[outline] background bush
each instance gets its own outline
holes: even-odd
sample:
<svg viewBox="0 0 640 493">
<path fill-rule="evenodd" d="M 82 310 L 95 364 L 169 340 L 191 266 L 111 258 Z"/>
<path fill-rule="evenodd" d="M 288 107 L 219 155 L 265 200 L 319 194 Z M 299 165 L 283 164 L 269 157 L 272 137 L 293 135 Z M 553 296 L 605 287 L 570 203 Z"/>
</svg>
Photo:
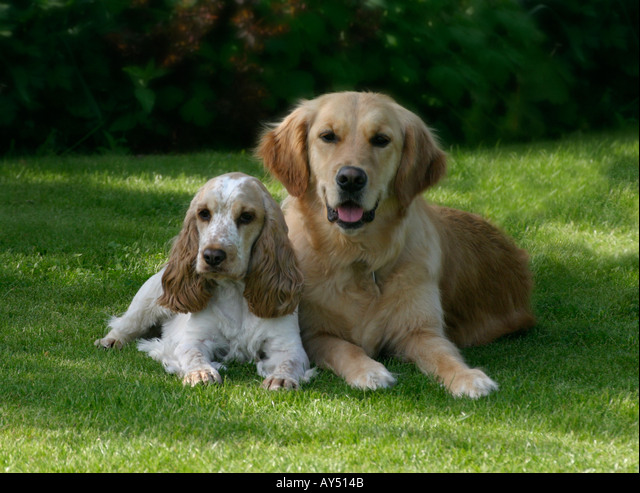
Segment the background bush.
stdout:
<svg viewBox="0 0 640 493">
<path fill-rule="evenodd" d="M 520 0 L 439 0 L 396 2 L 377 0 L 325 0 L 319 3 L 300 0 L 190 0 L 20 0 L 0 4 L 0 152 L 58 152 L 126 149 L 135 152 L 181 151 L 209 147 L 246 147 L 254 144 L 262 123 L 282 116 L 297 99 L 344 88 L 387 92 L 432 123 L 445 142 L 477 143 L 549 137 L 577 129 L 586 130 L 638 119 L 638 3 L 634 0 Z"/>
</svg>

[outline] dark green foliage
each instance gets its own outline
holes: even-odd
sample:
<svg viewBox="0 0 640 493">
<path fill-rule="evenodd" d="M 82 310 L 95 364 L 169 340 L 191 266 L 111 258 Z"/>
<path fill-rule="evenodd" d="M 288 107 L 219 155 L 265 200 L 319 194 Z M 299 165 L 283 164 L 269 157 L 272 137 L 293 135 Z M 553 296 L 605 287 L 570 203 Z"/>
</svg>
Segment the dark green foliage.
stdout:
<svg viewBox="0 0 640 493">
<path fill-rule="evenodd" d="M 617 123 L 626 119 L 638 120 L 638 34 L 639 2 L 632 0 L 593 0 L 588 2 L 577 0 L 521 0 L 524 6 L 546 35 L 544 44 L 546 52 L 550 53 L 572 76 L 571 92 L 572 104 L 577 126 L 581 128 L 588 128 L 598 124 L 603 126 Z M 574 113 L 562 115 L 565 122 L 574 119 Z"/>
<path fill-rule="evenodd" d="M 336 89 L 375 90 L 388 93 L 429 121 L 447 143 L 529 139 L 638 119 L 638 6 L 634 0 L 590 1 L 439 0 L 399 2 L 376 0 L 326 0 L 318 3 L 299 0 L 53 0 L 15 1 L 0 4 L 0 152 L 66 152 L 80 150 L 127 150 L 146 152 L 254 145 L 261 123 L 282 116 L 296 100 Z"/>
</svg>

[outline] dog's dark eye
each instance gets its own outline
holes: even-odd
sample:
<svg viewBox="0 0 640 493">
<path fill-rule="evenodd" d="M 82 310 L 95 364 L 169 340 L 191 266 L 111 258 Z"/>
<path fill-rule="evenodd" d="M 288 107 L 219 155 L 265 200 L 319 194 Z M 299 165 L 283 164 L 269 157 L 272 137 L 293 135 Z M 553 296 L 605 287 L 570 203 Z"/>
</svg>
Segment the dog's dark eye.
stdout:
<svg viewBox="0 0 640 493">
<path fill-rule="evenodd" d="M 320 134 L 320 137 L 324 142 L 329 143 L 337 143 L 339 139 L 338 138 L 336 134 L 332 131 L 325 131 Z"/>
<path fill-rule="evenodd" d="M 240 225 L 245 225 L 250 223 L 255 219 L 255 215 L 253 213 L 249 212 L 242 212 L 238 218 L 237 223 Z"/>
<path fill-rule="evenodd" d="M 389 144 L 391 140 L 387 135 L 383 134 L 375 134 L 370 140 L 370 142 L 373 146 L 378 147 L 385 147 Z"/>
<path fill-rule="evenodd" d="M 211 214 L 209 210 L 207 209 L 203 209 L 198 212 L 198 216 L 201 220 L 206 222 L 210 221 L 211 217 Z"/>
</svg>

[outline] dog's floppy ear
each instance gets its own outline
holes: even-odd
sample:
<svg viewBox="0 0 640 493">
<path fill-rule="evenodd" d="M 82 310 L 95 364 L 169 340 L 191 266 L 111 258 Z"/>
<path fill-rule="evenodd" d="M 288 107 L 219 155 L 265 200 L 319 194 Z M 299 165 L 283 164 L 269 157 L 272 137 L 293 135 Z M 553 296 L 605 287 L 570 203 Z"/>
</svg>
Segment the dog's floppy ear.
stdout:
<svg viewBox="0 0 640 493">
<path fill-rule="evenodd" d="M 208 282 L 196 273 L 195 267 L 199 244 L 194 200 L 186 215 L 182 229 L 174 243 L 162 279 L 163 293 L 157 300 L 158 304 L 176 312 L 185 313 L 192 313 L 200 311 L 205 308 L 211 296 Z"/>
<path fill-rule="evenodd" d="M 248 303 L 250 311 L 255 315 L 262 318 L 273 318 L 283 316 L 291 313 L 296 309 L 299 302 L 303 283 L 303 276 L 298 267 L 292 246 L 287 235 L 288 230 L 281 209 L 264 186 L 260 183 L 263 193 L 266 212 L 264 224 L 260 234 L 253 247 L 248 273 L 245 279 L 245 285 L 244 296 Z"/>
<path fill-rule="evenodd" d="M 405 210 L 416 195 L 433 185 L 443 176 L 446 170 L 446 155 L 438 146 L 431 132 L 421 119 L 407 110 L 403 109 L 404 117 L 404 145 L 400 165 L 395 178 L 395 191 L 401 207 Z"/>
<path fill-rule="evenodd" d="M 307 151 L 307 135 L 309 123 L 308 118 L 309 111 L 306 105 L 302 103 L 278 125 L 268 130 L 262 134 L 256 152 L 257 156 L 262 160 L 267 170 L 286 188 L 290 195 L 297 197 L 303 195 L 307 188 L 309 177 L 309 171 Z"/>
</svg>

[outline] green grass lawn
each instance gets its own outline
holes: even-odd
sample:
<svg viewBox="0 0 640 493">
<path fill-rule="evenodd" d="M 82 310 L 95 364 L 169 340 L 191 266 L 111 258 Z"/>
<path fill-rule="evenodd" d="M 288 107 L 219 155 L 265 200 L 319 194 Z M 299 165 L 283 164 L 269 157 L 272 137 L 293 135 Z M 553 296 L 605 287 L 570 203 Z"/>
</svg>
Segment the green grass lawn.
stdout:
<svg viewBox="0 0 640 493">
<path fill-rule="evenodd" d="M 172 156 L 28 157 L 0 160 L 0 470 L 7 472 L 528 472 L 638 472 L 638 128 L 625 132 L 569 137 L 560 141 L 481 149 L 450 149 L 449 176 L 427 195 L 431 201 L 483 214 L 508 232 L 530 253 L 536 286 L 533 303 L 539 324 L 525 336 L 505 338 L 487 346 L 463 351 L 470 365 L 483 367 L 500 385 L 500 391 L 480 400 L 455 399 L 411 365 L 392 360 L 385 362 L 399 379 L 394 389 L 370 392 L 353 389 L 325 370 L 299 391 L 270 393 L 259 388 L 261 380 L 251 365 L 231 364 L 222 386 L 189 388 L 132 345 L 120 351 L 99 351 L 92 342 L 106 332 L 106 319 L 124 311 L 140 285 L 162 265 L 194 191 L 212 176 L 237 169 L 265 179 L 261 165 L 244 153 L 207 153 Z M 280 199 L 284 192 L 278 184 L 268 180 L 269 189 Z"/>
</svg>

